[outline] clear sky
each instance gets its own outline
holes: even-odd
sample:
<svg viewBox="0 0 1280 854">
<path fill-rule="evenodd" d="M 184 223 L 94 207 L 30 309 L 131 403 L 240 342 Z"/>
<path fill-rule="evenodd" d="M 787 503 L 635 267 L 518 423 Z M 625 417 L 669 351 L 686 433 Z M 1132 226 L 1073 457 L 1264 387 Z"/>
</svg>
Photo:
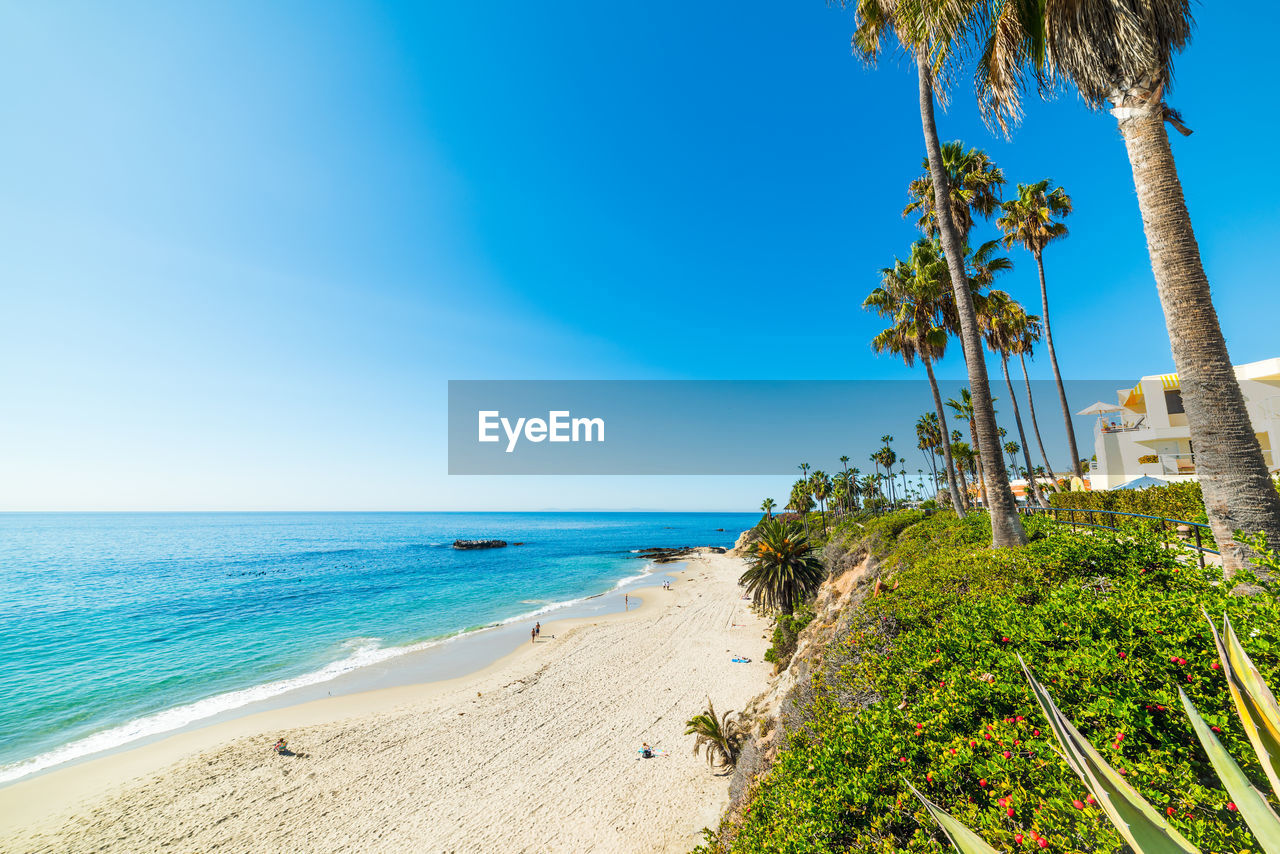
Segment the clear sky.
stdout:
<svg viewBox="0 0 1280 854">
<path fill-rule="evenodd" d="M 484 509 L 603 508 L 753 509 L 766 494 L 785 500 L 781 478 L 447 477 L 445 390 L 448 379 L 769 379 L 902 378 L 914 375 L 867 347 L 879 321 L 858 308 L 878 271 L 917 236 L 899 214 L 922 153 L 913 71 L 898 59 L 868 71 L 848 53 L 851 16 L 820 1 L 696 4 L 659 0 L 631 5 L 565 0 L 548 3 L 9 3 L 0 8 L 0 248 L 0 509 Z M 1087 112 L 1074 98 L 1033 105 L 1011 143 L 991 135 L 979 121 L 966 80 L 939 121 L 943 137 L 987 148 L 1013 182 L 1053 177 L 1075 198 L 1071 237 L 1046 253 L 1058 356 L 1069 378 L 1127 377 L 1173 370 L 1123 146 L 1110 115 Z M 1172 101 L 1196 133 L 1173 146 L 1234 362 L 1279 356 L 1273 247 L 1280 220 L 1269 185 L 1255 183 L 1278 124 L 1269 104 L 1276 6 L 1256 0 L 1249 16 L 1200 3 L 1197 38 L 1178 62 Z M 1033 263 L 1015 251 L 1015 271 L 1001 284 L 1039 313 Z M 962 377 L 958 353 L 940 371 Z"/>
</svg>

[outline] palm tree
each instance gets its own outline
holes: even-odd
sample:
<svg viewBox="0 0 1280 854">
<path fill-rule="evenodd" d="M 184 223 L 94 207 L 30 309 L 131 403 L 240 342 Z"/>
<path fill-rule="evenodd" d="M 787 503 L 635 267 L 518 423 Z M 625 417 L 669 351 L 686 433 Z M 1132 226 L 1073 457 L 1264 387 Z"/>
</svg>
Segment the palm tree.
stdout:
<svg viewBox="0 0 1280 854">
<path fill-rule="evenodd" d="M 844 499 L 840 503 L 841 509 L 843 513 L 849 513 L 849 508 L 846 503 L 848 494 L 848 482 L 849 472 L 848 463 L 851 458 L 847 455 L 843 455 L 838 459 L 842 464 L 843 471 L 839 482 L 843 484 L 844 488 L 842 492 Z"/>
<path fill-rule="evenodd" d="M 974 460 L 979 488 L 979 492 L 983 500 L 984 508 L 990 508 L 988 485 L 981 445 L 977 432 L 974 400 L 968 388 L 961 388 L 959 400 L 953 398 L 947 401 L 947 406 L 953 410 L 959 420 L 968 422 L 974 448 L 978 449 L 974 456 Z M 1001 477 L 1006 478 L 1005 485 L 1008 489 L 1007 474 L 1001 464 Z"/>
<path fill-rule="evenodd" d="M 807 480 L 801 480 L 794 484 L 791 492 L 788 506 L 801 516 L 806 534 L 808 533 L 808 521 L 807 514 L 813 509 L 813 500 Z"/>
<path fill-rule="evenodd" d="M 1043 328 L 1039 317 L 1034 315 L 1026 315 L 1025 322 L 1022 326 L 1022 333 L 1011 342 L 1011 353 L 1018 355 L 1024 379 L 1028 403 L 1029 414 L 1034 435 L 1044 464 L 1043 468 L 1051 474 L 1054 470 L 1048 458 L 1038 426 L 1032 389 L 1026 364 L 1026 357 L 1034 355 L 1034 345 L 1040 340 Z M 1050 477 L 1050 482 L 1056 489 L 1056 481 Z M 1024 437 L 1024 447 L 1026 442 Z"/>
<path fill-rule="evenodd" d="M 1026 314 L 1025 310 L 1004 291 L 992 291 L 984 299 L 981 319 L 988 346 L 999 356 L 1021 442 L 1026 470 L 1030 473 L 1031 463 L 1027 440 L 1016 395 L 1013 388 L 1008 367 L 1009 354 L 1018 350 L 1032 333 L 1038 334 L 1038 318 Z M 1029 474 L 1028 479 L 1028 497 L 1033 496 L 1041 506 L 1048 506 L 1035 481 Z M 1004 445 L 1007 452 L 1010 444 L 1019 446 L 1015 441 Z M 1035 432 L 1039 440 L 1038 426 Z"/>
<path fill-rule="evenodd" d="M 755 548 L 746 557 L 748 568 L 739 579 L 745 585 L 754 607 L 786 614 L 793 613 L 796 605 L 818 588 L 825 576 L 825 571 L 805 532 L 793 521 L 776 519 L 763 522 L 760 527 L 760 538 Z"/>
<path fill-rule="evenodd" d="M 847 512 L 848 498 L 848 486 L 846 477 L 842 474 L 837 474 L 832 479 L 830 498 L 831 503 L 830 507 L 835 511 L 840 513 Z"/>
<path fill-rule="evenodd" d="M 1019 478 L 1021 474 L 1018 468 L 1017 455 L 1023 447 L 1016 441 L 1010 440 L 1005 442 L 1003 447 L 1005 452 L 1009 455 L 1011 470 L 1015 479 Z"/>
<path fill-rule="evenodd" d="M 1060 372 L 1052 337 L 1043 260 L 1043 251 L 1050 242 L 1066 236 L 1069 230 L 1061 220 L 1072 211 L 1072 201 L 1061 186 L 1049 190 L 1049 178 L 1033 184 L 1017 184 L 1018 198 L 1006 201 L 1001 205 L 1002 215 L 996 222 L 1004 234 L 1004 245 L 1010 249 L 1016 242 L 1031 253 L 1036 262 L 1040 285 L 1044 338 L 1055 380 L 1064 419 L 1070 454 L 1075 476 L 1083 477 L 1071 414 Z"/>
<path fill-rule="evenodd" d="M 985 3 L 934 0 L 906 3 L 896 0 L 842 0 L 842 4 L 855 6 L 854 50 L 870 63 L 878 57 L 885 36 L 891 33 L 916 62 L 920 114 L 935 205 L 937 233 L 946 259 L 956 306 L 969 381 L 974 394 L 977 433 L 988 440 L 980 452 L 988 456 L 991 475 L 998 480 L 990 510 L 993 545 L 1000 546 L 1025 544 L 1026 535 L 1005 475 L 1002 455 L 994 443 L 995 419 L 976 314 L 965 272 L 963 249 L 965 241 L 952 214 L 951 183 L 944 162 L 936 124 L 934 95 L 944 91 L 936 75 L 948 62 L 961 36 L 983 16 Z"/>
<path fill-rule="evenodd" d="M 1220 328 L 1165 126 L 1167 121 L 1184 134 L 1190 133 L 1165 97 L 1173 79 L 1173 57 L 1189 43 L 1193 24 L 1190 0 L 1135 0 L 1097 4 L 1086 14 L 1079 3 L 1029 3 L 1016 0 L 995 2 L 978 73 L 983 109 L 1004 125 L 1018 118 L 1020 94 L 1027 78 L 1073 84 L 1087 104 L 1098 109 L 1109 103 L 1128 152 L 1152 266 L 1177 368 L 1208 520 L 1223 554 L 1224 569 L 1229 573 L 1245 565 L 1246 548 L 1234 540 L 1235 531 L 1263 532 L 1270 542 L 1280 542 L 1280 496 L 1270 478 Z"/>
<path fill-rule="evenodd" d="M 761 509 L 769 520 L 773 518 L 772 511 L 776 505 L 775 501 L 771 498 L 767 498 L 762 502 Z"/>
<path fill-rule="evenodd" d="M 895 259 L 894 264 L 881 270 L 881 284 L 864 300 L 863 307 L 893 318 L 894 325 L 872 339 L 872 348 L 877 352 L 889 352 L 899 355 L 910 368 L 918 357 L 926 369 L 941 435 L 947 434 L 945 411 L 932 364 L 944 355 L 948 339 L 943 317 L 948 301 L 948 290 L 942 273 L 945 266 L 937 242 L 921 240 L 913 244 L 906 262 Z M 957 516 L 964 518 L 964 505 L 959 492 L 949 446 L 941 442 L 952 503 Z"/>
<path fill-rule="evenodd" d="M 832 486 L 830 478 L 823 472 L 816 469 L 810 478 L 810 486 L 813 497 L 818 501 L 824 533 L 826 533 L 825 509 L 825 501 L 829 497 Z"/>
<path fill-rule="evenodd" d="M 921 415 L 916 421 L 916 432 L 918 439 L 918 448 L 925 452 L 932 476 L 932 482 L 936 490 L 938 483 L 938 475 L 936 461 L 936 457 L 940 450 L 942 433 L 936 413 L 930 412 Z"/>
<path fill-rule="evenodd" d="M 970 507 L 969 486 L 966 472 L 973 473 L 975 455 L 970 445 L 962 440 L 962 433 L 958 430 L 952 430 L 950 446 L 952 454 L 956 460 L 958 477 L 960 482 L 960 487 L 964 494 L 964 500 L 966 507 Z"/>
<path fill-rule="evenodd" d="M 738 757 L 741 741 L 741 732 L 737 722 L 730 719 L 731 710 L 718 717 L 710 699 L 708 698 L 707 710 L 688 720 L 685 735 L 696 735 L 692 753 L 697 756 L 700 751 L 704 751 L 708 763 L 713 767 L 721 767 L 726 768 L 734 766 Z"/>
</svg>

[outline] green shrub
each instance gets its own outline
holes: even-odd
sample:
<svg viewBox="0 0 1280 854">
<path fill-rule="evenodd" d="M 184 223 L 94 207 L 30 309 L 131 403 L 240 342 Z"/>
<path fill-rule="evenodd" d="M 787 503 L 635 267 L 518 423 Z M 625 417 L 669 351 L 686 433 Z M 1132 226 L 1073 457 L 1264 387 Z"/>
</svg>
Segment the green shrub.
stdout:
<svg viewBox="0 0 1280 854">
<path fill-rule="evenodd" d="M 796 648 L 798 634 L 816 617 L 811 603 L 807 603 L 796 608 L 794 613 L 781 615 L 777 618 L 772 638 L 772 644 L 765 654 L 765 660 L 777 664 L 779 670 L 786 668 Z"/>
<path fill-rule="evenodd" d="M 1182 482 L 1144 489 L 1108 490 L 1089 492 L 1064 492 L 1051 494 L 1049 501 L 1055 507 L 1112 511 L 1150 515 L 1203 523 L 1206 519 L 1200 485 L 1195 482 Z"/>
<path fill-rule="evenodd" d="M 1017 653 L 1036 664 L 1036 673 L 1074 723 L 1162 814 L 1203 851 L 1249 851 L 1254 845 L 1238 814 L 1227 809 L 1228 796 L 1216 786 L 1179 705 L 1176 689 L 1181 685 L 1235 757 L 1252 756 L 1231 704 L 1201 607 L 1213 615 L 1228 612 L 1264 679 L 1275 685 L 1280 673 L 1280 611 L 1272 595 L 1230 598 L 1217 568 L 1181 562 L 1153 535 L 1074 532 L 1042 518 L 1027 521 L 1032 542 L 1021 548 L 991 550 L 981 515 L 961 520 L 940 514 L 901 528 L 882 563 L 899 581 L 899 589 L 867 601 L 851 633 L 834 643 L 827 659 L 844 663 L 820 676 L 808 723 L 791 737 L 771 771 L 755 786 L 736 832 L 713 838 L 699 851 L 757 854 L 863 851 L 943 852 L 945 840 L 903 783 L 906 779 L 1000 850 L 1021 850 L 1035 831 L 1054 852 L 1119 852 L 1125 849 L 1117 834 L 1085 800 L 1083 784 L 1053 752 L 1051 735 L 1018 666 Z M 1245 764 L 1245 772 L 1262 780 L 1257 764 Z"/>
</svg>

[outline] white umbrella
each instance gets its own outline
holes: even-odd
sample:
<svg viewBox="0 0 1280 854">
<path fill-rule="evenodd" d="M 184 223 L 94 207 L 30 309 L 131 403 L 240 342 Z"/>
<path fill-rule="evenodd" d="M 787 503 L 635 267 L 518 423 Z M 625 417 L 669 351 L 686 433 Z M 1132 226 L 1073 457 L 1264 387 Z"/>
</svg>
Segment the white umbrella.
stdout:
<svg viewBox="0 0 1280 854">
<path fill-rule="evenodd" d="M 1103 414 L 1108 413 L 1122 411 L 1122 407 L 1113 404 L 1109 404 L 1099 401 L 1076 414 L 1079 415 Z"/>
</svg>

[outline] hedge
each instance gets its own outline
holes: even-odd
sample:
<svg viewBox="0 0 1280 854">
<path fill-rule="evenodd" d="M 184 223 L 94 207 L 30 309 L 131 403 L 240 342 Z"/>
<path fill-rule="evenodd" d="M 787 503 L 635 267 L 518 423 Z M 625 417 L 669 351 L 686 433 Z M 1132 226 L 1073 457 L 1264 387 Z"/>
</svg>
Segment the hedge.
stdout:
<svg viewBox="0 0 1280 854">
<path fill-rule="evenodd" d="M 1200 484 L 1196 482 L 1182 482 L 1144 489 L 1112 490 L 1085 492 L 1055 492 L 1048 497 L 1053 507 L 1136 513 L 1202 523 L 1207 522 L 1202 497 Z"/>
</svg>

